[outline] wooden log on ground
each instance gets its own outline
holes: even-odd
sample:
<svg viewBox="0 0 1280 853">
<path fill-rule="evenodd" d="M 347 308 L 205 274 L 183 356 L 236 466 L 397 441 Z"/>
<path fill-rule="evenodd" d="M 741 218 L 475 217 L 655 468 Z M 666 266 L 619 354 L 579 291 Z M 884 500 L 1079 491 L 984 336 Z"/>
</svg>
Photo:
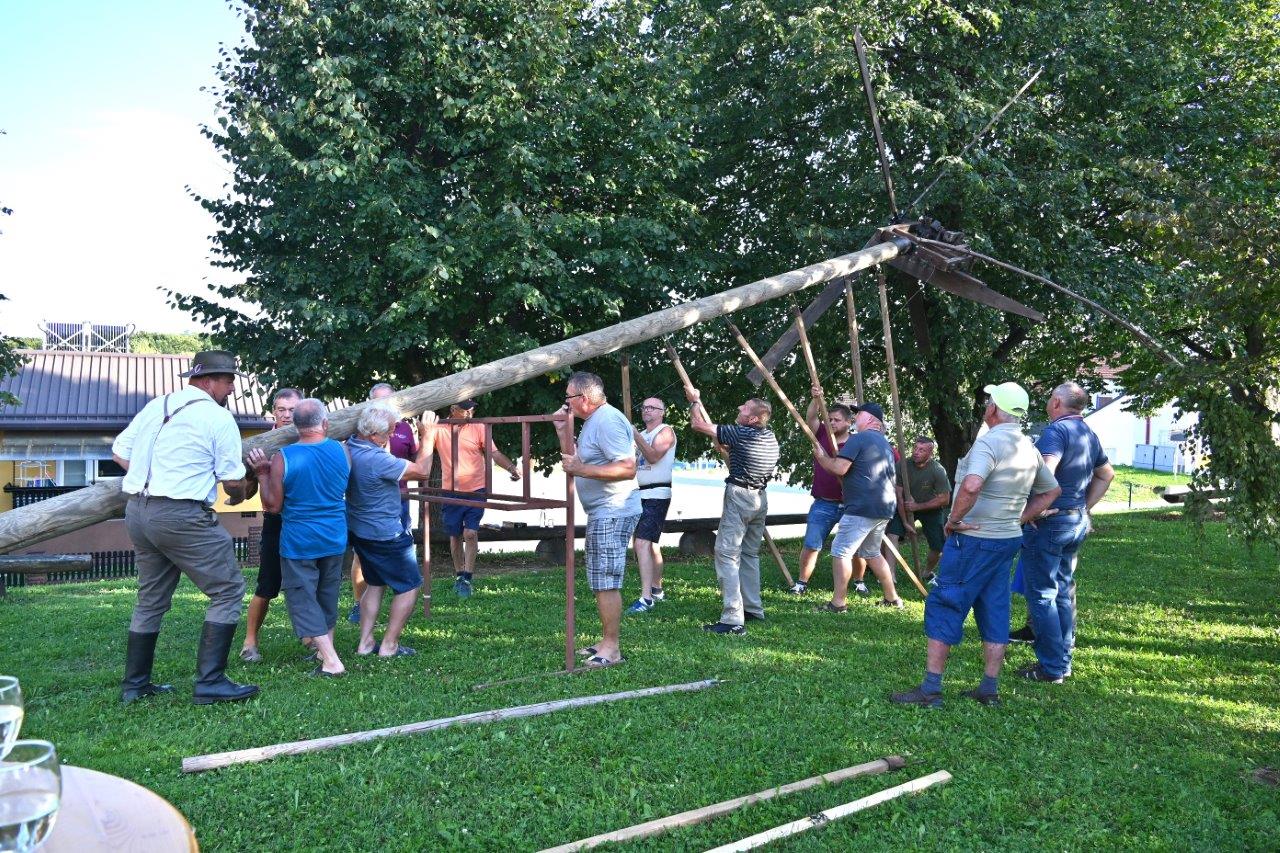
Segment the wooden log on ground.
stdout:
<svg viewBox="0 0 1280 853">
<path fill-rule="evenodd" d="M 701 681 L 540 703 L 509 708 L 490 710 L 398 726 L 234 751 L 184 758 L 182 764 L 183 773 L 195 773 L 240 764 L 266 761 L 281 756 L 307 753 L 396 736 L 419 734 L 460 725 L 486 723 L 543 715 L 559 711 L 619 701 L 672 693 L 701 691 L 721 683 L 716 678 Z"/>
<path fill-rule="evenodd" d="M 902 768 L 906 762 L 899 756 L 889 756 L 882 759 L 846 768 L 700 808 L 653 820 L 627 828 L 544 849 L 541 853 L 569 853 L 593 848 L 608 843 L 619 843 L 655 836 L 677 828 L 703 823 L 753 804 L 826 784 L 834 785 L 860 776 L 878 774 Z"/>
<path fill-rule="evenodd" d="M 808 830 L 826 825 L 831 822 L 907 794 L 914 794 L 933 786 L 947 783 L 953 778 L 948 771 L 938 771 L 902 784 L 821 812 L 814 814 L 732 843 L 714 848 L 707 853 L 737 853 L 755 849 L 779 839 L 789 837 Z"/>
<path fill-rule="evenodd" d="M 391 398 L 406 415 L 416 416 L 426 410 L 438 409 L 455 402 L 505 388 L 591 358 L 608 354 L 659 337 L 886 262 L 910 249 L 910 242 L 902 237 L 854 252 L 659 311 L 402 390 Z M 120 480 L 100 481 L 92 486 L 0 514 L 0 554 L 123 515 L 126 497 L 120 490 Z M 244 453 L 255 448 L 271 450 L 296 442 L 297 432 L 291 425 L 246 439 L 242 445 Z M 329 437 L 342 440 L 350 436 L 367 401 L 330 414 Z"/>
</svg>

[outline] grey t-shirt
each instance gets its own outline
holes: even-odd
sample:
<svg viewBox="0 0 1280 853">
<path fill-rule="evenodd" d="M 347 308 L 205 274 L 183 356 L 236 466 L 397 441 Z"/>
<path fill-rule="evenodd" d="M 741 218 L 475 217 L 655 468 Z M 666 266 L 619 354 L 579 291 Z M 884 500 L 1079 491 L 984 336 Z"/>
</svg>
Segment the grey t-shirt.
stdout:
<svg viewBox="0 0 1280 853">
<path fill-rule="evenodd" d="M 606 403 L 584 420 L 577 441 L 577 454 L 586 464 L 599 465 L 634 459 L 635 450 L 632 426 L 620 411 Z M 639 515 L 641 511 L 640 494 L 635 476 L 625 480 L 605 482 L 584 477 L 575 477 L 576 490 L 582 506 L 590 518 L 612 518 Z"/>
<path fill-rule="evenodd" d="M 382 541 L 394 539 L 404 531 L 401 525 L 401 501 L 399 482 L 410 462 L 392 456 L 388 449 L 353 435 L 347 442 L 351 463 L 347 494 L 347 522 L 350 532 L 363 539 Z"/>
<path fill-rule="evenodd" d="M 965 478 L 973 474 L 985 479 L 974 507 L 961 519 L 966 523 L 978 525 L 979 529 L 963 531 L 964 535 L 988 539 L 1007 539 L 1021 536 L 1020 518 L 1029 495 L 1047 492 L 1057 487 L 1056 479 L 1031 440 L 1021 432 L 1019 423 L 998 424 L 976 440 L 968 454 L 959 461 L 956 471 L 954 501 Z"/>
</svg>

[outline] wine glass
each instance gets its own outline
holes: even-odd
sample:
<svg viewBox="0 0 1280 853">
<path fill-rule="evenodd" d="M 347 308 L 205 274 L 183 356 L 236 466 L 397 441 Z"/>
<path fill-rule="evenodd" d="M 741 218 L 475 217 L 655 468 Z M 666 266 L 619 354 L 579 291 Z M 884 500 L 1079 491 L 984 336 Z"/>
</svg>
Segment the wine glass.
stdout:
<svg viewBox="0 0 1280 853">
<path fill-rule="evenodd" d="M 60 802 L 61 790 L 60 767 L 54 745 L 48 741 L 25 740 L 14 743 L 7 757 L 0 761 L 0 853 L 28 853 L 41 844 L 50 834 Z"/>
<path fill-rule="evenodd" d="M 0 759 L 4 759 L 17 738 L 24 716 L 23 698 L 18 679 L 12 676 L 0 676 Z"/>
</svg>

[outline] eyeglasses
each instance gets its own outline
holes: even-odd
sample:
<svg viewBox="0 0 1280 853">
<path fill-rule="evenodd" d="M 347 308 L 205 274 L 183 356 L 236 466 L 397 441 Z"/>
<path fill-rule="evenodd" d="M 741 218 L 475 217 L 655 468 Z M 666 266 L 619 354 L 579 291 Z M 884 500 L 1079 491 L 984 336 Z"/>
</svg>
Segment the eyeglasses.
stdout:
<svg viewBox="0 0 1280 853">
<path fill-rule="evenodd" d="M 653 411 L 663 411 L 663 407 L 659 406 L 641 406 L 642 410 Z"/>
<path fill-rule="evenodd" d="M 564 399 L 564 403 L 568 403 L 573 399 L 580 397 L 584 397 L 586 395 L 582 393 L 577 393 L 579 394 L 567 395 Z"/>
</svg>

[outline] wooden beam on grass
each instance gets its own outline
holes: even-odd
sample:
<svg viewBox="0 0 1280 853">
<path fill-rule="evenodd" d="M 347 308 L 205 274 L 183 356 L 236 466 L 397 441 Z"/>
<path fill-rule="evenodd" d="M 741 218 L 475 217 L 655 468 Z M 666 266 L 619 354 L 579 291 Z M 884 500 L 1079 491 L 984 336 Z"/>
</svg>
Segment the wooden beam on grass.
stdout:
<svg viewBox="0 0 1280 853">
<path fill-rule="evenodd" d="M 619 843 L 656 836 L 677 828 L 699 824 L 759 802 L 764 802 L 779 796 L 806 790 L 825 784 L 834 785 L 860 776 L 878 774 L 902 768 L 906 763 L 900 756 L 888 756 L 878 760 L 811 777 L 795 782 L 650 821 L 633 826 L 545 849 L 539 853 L 570 853 L 593 848 L 608 843 Z"/>
<path fill-rule="evenodd" d="M 396 736 L 419 734 L 460 725 L 488 723 L 543 715 L 559 711 L 619 701 L 672 693 L 702 691 L 721 683 L 717 678 L 700 681 L 561 700 L 479 712 L 385 728 L 234 751 L 184 758 L 182 764 L 183 773 L 195 773 L 240 764 L 260 762 L 283 756 L 307 753 Z"/>
<path fill-rule="evenodd" d="M 713 848 L 706 853 L 738 853 L 755 849 L 777 840 L 795 835 L 870 808 L 881 803 L 909 794 L 915 794 L 933 786 L 948 783 L 953 777 L 946 770 L 933 773 L 856 800 L 814 814 L 732 843 Z"/>
</svg>

